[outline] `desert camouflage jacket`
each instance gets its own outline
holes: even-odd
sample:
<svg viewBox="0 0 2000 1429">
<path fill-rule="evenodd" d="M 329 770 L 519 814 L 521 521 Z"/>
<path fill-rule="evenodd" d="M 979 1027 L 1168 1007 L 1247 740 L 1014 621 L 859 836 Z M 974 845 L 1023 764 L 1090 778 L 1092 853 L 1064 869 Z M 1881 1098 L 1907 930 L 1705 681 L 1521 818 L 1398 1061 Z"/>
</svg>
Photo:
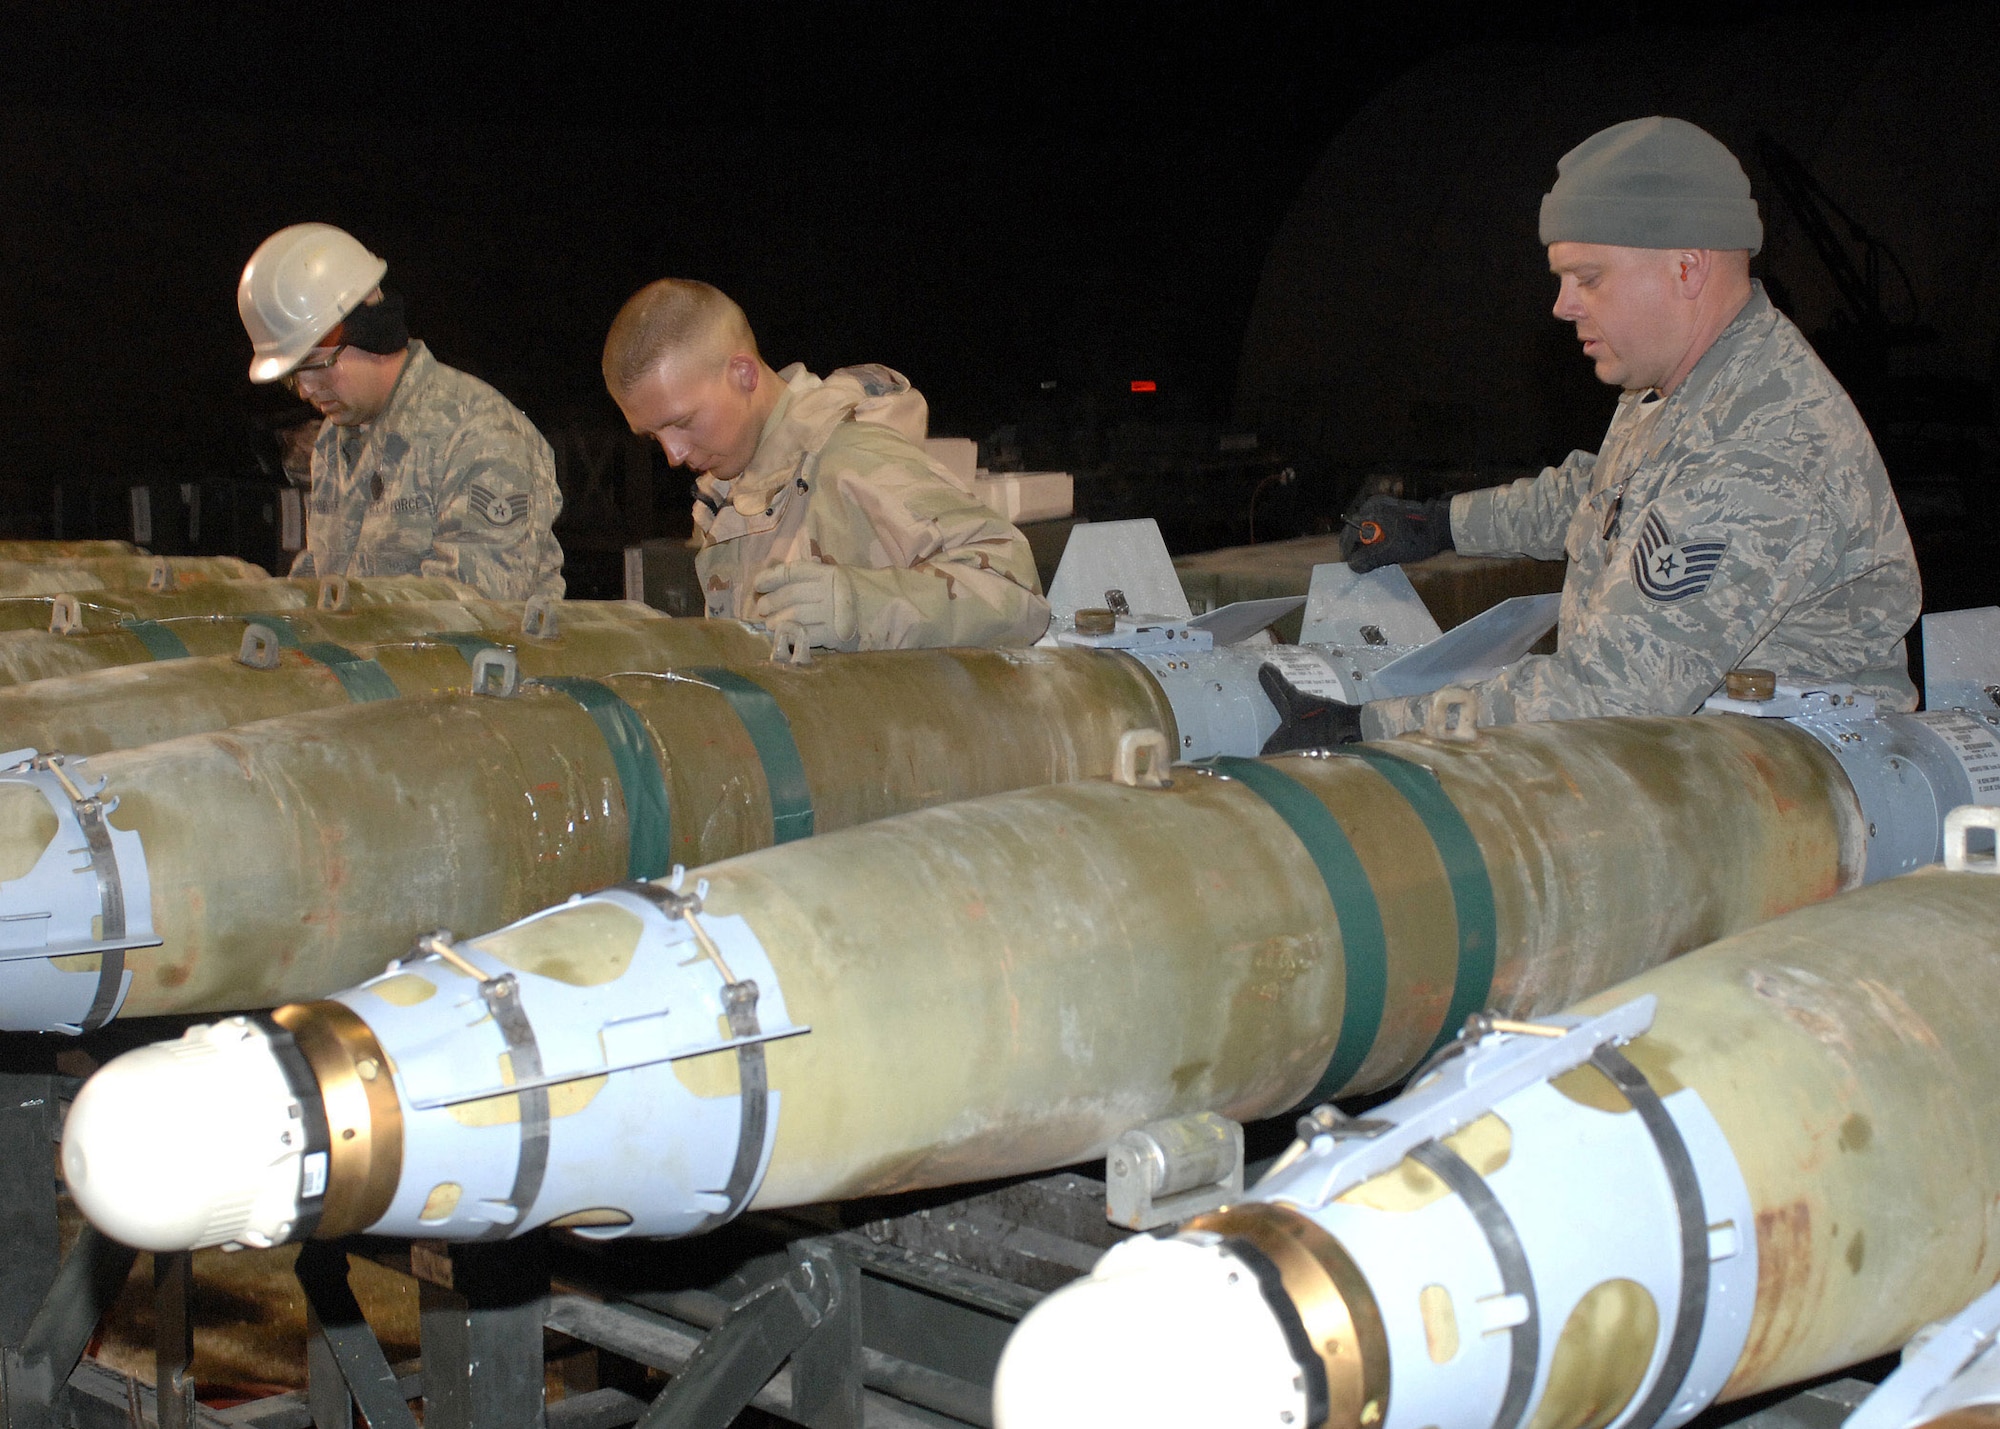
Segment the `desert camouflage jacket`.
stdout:
<svg viewBox="0 0 2000 1429">
<path fill-rule="evenodd" d="M 1598 453 L 1577 452 L 1537 477 L 1453 498 L 1452 529 L 1458 549 L 1469 554 L 1515 554 L 1568 561 L 1555 655 L 1527 657 L 1474 689 L 1481 724 L 1603 715 L 1691 714 L 1736 667 L 1767 667 L 1787 681 L 1848 681 L 1896 711 L 1914 708 L 1916 695 L 1906 669 L 1902 639 L 1919 614 L 1921 590 L 1912 546 L 1879 454 L 1857 410 L 1799 332 L 1757 285 L 1749 302 L 1672 395 L 1625 392 Z M 1363 732 L 1376 739 L 1422 726 L 1428 696 L 1373 702 L 1364 709 Z"/>
<path fill-rule="evenodd" d="M 562 552 L 550 528 L 562 506 L 550 447 L 526 416 L 484 381 L 437 362 L 421 341 L 414 341 L 389 405 L 377 420 L 359 429 L 324 423 L 313 450 L 305 548 L 292 567 L 293 575 L 416 575 L 449 577 L 473 586 L 491 599 L 508 600 L 563 593 Z"/>
<path fill-rule="evenodd" d="M 748 468 L 732 482 L 701 477 L 693 514 L 703 542 L 695 563 L 710 616 L 752 619 L 756 576 L 775 564 L 815 561 L 848 567 L 857 601 L 858 649 L 1028 645 L 1044 634 L 1050 615 L 1026 540 L 1012 525 L 979 501 L 919 447 L 927 421 L 926 403 L 902 375 L 878 364 L 840 369 L 823 381 L 795 365 L 778 374 L 787 385 Z"/>
</svg>

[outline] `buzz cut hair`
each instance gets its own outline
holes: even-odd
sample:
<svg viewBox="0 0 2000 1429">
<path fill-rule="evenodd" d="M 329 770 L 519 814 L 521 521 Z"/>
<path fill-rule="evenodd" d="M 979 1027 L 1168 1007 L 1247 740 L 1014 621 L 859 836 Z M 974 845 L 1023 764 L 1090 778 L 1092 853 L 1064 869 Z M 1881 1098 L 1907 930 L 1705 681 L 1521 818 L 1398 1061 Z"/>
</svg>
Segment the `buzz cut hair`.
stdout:
<svg viewBox="0 0 2000 1429">
<path fill-rule="evenodd" d="M 622 394 L 666 359 L 684 356 L 720 366 L 736 353 L 745 352 L 762 360 L 745 314 L 733 300 L 710 284 L 696 280 L 665 278 L 646 285 L 625 302 L 612 322 L 603 351 L 601 371 L 612 394 Z"/>
</svg>

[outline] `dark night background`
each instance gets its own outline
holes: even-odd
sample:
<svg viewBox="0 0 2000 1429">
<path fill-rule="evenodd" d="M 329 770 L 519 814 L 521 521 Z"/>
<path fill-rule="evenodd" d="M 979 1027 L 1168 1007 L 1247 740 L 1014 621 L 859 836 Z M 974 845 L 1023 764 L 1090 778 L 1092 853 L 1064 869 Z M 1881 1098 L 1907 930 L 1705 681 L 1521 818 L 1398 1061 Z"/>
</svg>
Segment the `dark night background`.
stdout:
<svg viewBox="0 0 2000 1429">
<path fill-rule="evenodd" d="M 419 336 L 523 405 L 559 452 L 573 595 L 615 594 L 620 546 L 685 527 L 685 478 L 625 439 L 596 373 L 603 330 L 626 294 L 663 273 L 708 278 L 743 303 L 773 364 L 884 361 L 907 372 L 931 400 L 933 433 L 977 436 L 988 464 L 1072 469 L 1087 515 L 1159 514 L 1177 550 L 1246 540 L 1249 492 L 1285 465 L 1300 479 L 1264 494 L 1259 537 L 1323 530 L 1364 479 L 1427 490 L 1514 475 L 1597 439 L 1611 404 L 1546 308 L 1553 291 L 1534 234 L 1535 206 L 1561 152 L 1606 122 L 1661 111 L 1703 122 L 1745 158 L 1767 219 L 1763 273 L 1864 403 L 1919 534 L 1934 606 L 1991 601 L 1994 334 L 2000 330 L 2000 129 L 1992 97 L 2000 29 L 1987 7 L 1697 3 L 1674 14 L 1606 6 L 654 6 L 642 18 L 577 5 L 534 19 L 472 7 L 374 12 L 245 4 L 4 6 L 8 59 L 0 88 L 0 536 L 130 536 L 128 488 L 152 488 L 157 549 L 225 550 L 276 562 L 264 424 L 283 401 L 249 386 L 232 294 L 243 261 L 269 231 L 306 218 L 341 223 L 388 260 Z M 1788 153 L 1832 203 L 1783 204 L 1770 169 Z M 1843 290 L 1805 210 L 1819 213 L 1858 282 Z"/>
</svg>

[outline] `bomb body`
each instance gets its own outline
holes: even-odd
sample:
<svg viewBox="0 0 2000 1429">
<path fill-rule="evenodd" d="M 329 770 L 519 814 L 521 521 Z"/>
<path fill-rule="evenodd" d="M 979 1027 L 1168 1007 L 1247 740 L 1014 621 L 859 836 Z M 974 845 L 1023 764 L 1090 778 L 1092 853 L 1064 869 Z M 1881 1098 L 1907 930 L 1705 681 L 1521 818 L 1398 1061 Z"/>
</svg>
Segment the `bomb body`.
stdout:
<svg viewBox="0 0 2000 1429">
<path fill-rule="evenodd" d="M 1303 1140 L 1240 1205 L 1195 1220 L 1173 1241 L 1132 1241 L 1026 1319 L 1003 1359 L 995 1400 L 1001 1425 L 1080 1426 L 1109 1403 L 1158 1424 L 1290 1422 L 1403 1429 L 1682 1423 L 1705 1407 L 1832 1371 L 1894 1349 L 2000 1276 L 2000 1116 L 1983 1092 L 2000 1070 L 1990 1026 L 2000 1011 L 2000 877 L 1932 868 L 1785 915 L 1598 994 L 1541 1028 L 1498 1028 L 1356 1125 L 1328 1115 L 1301 1121 Z M 1243 1346 L 1234 1363 L 1184 1353 L 1213 1333 Z M 1200 1365 L 1167 1402 L 1154 1388 L 1167 1361 Z"/>
<path fill-rule="evenodd" d="M 197 615 L 327 609 L 405 601 L 479 599 L 477 591 L 450 579 L 418 577 L 384 577 L 349 580 L 343 577 L 326 579 L 217 579 L 172 590 L 75 588 L 58 583 L 43 590 L 0 595 L 0 630 L 106 630 L 130 621 Z"/>
<path fill-rule="evenodd" d="M 524 631 L 521 606 L 481 601 L 404 603 L 362 607 L 340 614 L 309 612 L 175 621 L 141 633 L 122 631 L 82 637 L 41 636 L 48 641 L 153 641 L 201 632 L 218 641 L 235 632 L 229 653 L 135 663 L 0 689 L 0 745 L 89 755 L 358 702 L 471 689 L 480 652 L 497 651 L 524 677 L 585 676 L 687 665 L 754 665 L 765 661 L 769 642 L 735 621 L 673 620 L 634 602 L 572 602 L 546 612 L 546 627 L 531 620 Z"/>
<path fill-rule="evenodd" d="M 120 556 L 138 556 L 144 554 L 133 543 L 114 539 L 14 539 L 0 541 L 0 559 L 31 563 L 54 562 L 87 557 Z"/>
<path fill-rule="evenodd" d="M 144 617 L 117 611 L 93 610 L 87 627 L 61 633 L 51 629 L 0 629 L 0 688 L 130 665 L 209 656 L 234 656 L 243 652 L 245 628 L 252 623 L 272 624 L 281 638 L 287 631 L 296 642 L 321 641 L 349 644 L 412 638 L 431 632 L 487 631 L 508 635 L 537 627 L 547 614 L 549 630 L 667 618 L 639 601 L 600 601 L 505 603 L 485 601 L 466 592 L 466 598 L 429 598 L 346 604 L 339 608 L 304 607 L 229 613 L 203 612 Z M 289 583 L 271 582 L 270 589 L 291 592 Z"/>
<path fill-rule="evenodd" d="M 61 557 L 48 556 L 25 560 L 0 557 L 0 594 L 20 596 L 80 591 L 141 591 L 172 588 L 183 583 L 191 586 L 223 581 L 268 580 L 270 575 L 254 563 L 228 556 L 166 557 L 110 554 Z"/>
<path fill-rule="evenodd" d="M 919 807 L 1025 785 L 1109 773 L 1123 733 L 1174 724 L 1160 689 L 1134 661 L 1079 651 L 911 651 L 821 660 L 804 669 L 756 664 L 754 680 L 719 666 L 526 683 L 511 697 L 462 694 L 348 705 L 97 756 L 53 771 L 44 760 L 0 775 L 0 905 L 32 939 L 82 949 L 111 889 L 125 908 L 150 920 L 103 964 L 95 950 L 64 956 L 0 948 L 0 1021 L 15 1031 L 73 1027 L 114 978 L 129 990 L 118 1006 L 126 1016 L 270 1006 L 350 986 L 432 928 L 486 929 L 581 891 Z M 66 780 L 108 811 L 106 857 L 80 865 L 65 850 L 83 846 Z M 658 621 L 663 637 L 737 634 L 763 661 L 764 644 L 730 623 Z"/>
<path fill-rule="evenodd" d="M 1229 779 L 1180 766 L 1169 789 L 1102 782 L 1033 789 L 920 812 L 710 865 L 700 887 L 607 890 L 413 960 L 328 1001 L 280 1010 L 276 1031 L 240 1021 L 215 1032 L 271 1091 L 262 1126 L 282 1124 L 290 1097 L 270 1047 L 293 1038 L 334 1106 L 323 1202 L 298 1199 L 299 1155 L 191 1111 L 159 1134 L 200 1137 L 222 1163 L 257 1165 L 266 1207 L 223 1239 L 353 1232 L 489 1239 L 551 1222 L 595 1226 L 594 1233 L 689 1234 L 743 1209 L 844 1199 L 1045 1169 L 1092 1157 L 1131 1126 L 1194 1110 L 1267 1117 L 1313 1095 L 1381 1088 L 1403 1077 L 1470 1007 L 1547 1012 L 1671 956 L 1836 892 L 1859 877 L 1866 845 L 1852 793 L 1822 744 L 1782 722 L 1709 719 L 1589 721 L 1494 730 L 1473 744 L 1404 741 L 1354 757 L 1243 762 Z M 1285 777 L 1353 847 L 1359 873 L 1337 885 L 1249 767 Z M 156 1066 L 123 1081 L 170 1095 Z"/>
</svg>

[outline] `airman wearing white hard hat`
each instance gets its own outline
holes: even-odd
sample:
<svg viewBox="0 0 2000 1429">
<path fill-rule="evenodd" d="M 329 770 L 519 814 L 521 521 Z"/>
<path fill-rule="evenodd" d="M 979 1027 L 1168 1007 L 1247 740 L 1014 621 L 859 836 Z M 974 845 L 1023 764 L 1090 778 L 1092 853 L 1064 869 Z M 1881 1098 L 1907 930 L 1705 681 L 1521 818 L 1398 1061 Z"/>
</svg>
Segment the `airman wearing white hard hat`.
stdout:
<svg viewBox="0 0 2000 1429">
<path fill-rule="evenodd" d="M 261 243 L 244 269 L 238 288 L 238 311 L 254 350 L 249 376 L 256 384 L 283 380 L 325 418 L 313 450 L 305 549 L 291 568 L 294 575 L 423 575 L 455 578 L 498 600 L 563 593 L 562 554 L 550 527 L 562 506 L 550 447 L 527 417 L 488 384 L 440 363 L 408 333 L 400 295 L 382 288 L 388 265 L 345 231 L 321 222 L 285 227 Z"/>
<path fill-rule="evenodd" d="M 269 383 L 289 376 L 310 351 L 378 288 L 389 266 L 342 229 L 322 223 L 305 223 L 284 228 L 261 243 L 243 271 L 238 290 L 238 313 L 252 341 L 254 356 L 248 373 L 253 383 Z"/>
</svg>

